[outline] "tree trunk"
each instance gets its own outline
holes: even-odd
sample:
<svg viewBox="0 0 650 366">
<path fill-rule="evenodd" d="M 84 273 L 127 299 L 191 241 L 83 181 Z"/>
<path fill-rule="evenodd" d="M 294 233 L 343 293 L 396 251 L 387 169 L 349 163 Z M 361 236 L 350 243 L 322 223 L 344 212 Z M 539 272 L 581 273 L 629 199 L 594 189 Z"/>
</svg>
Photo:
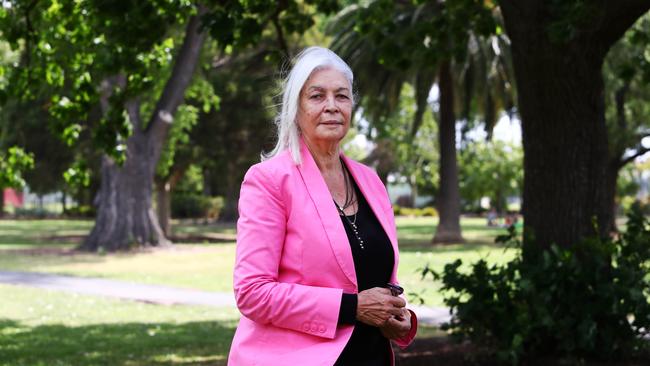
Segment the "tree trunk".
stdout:
<svg viewBox="0 0 650 366">
<path fill-rule="evenodd" d="M 171 195 L 179 181 L 180 181 L 189 167 L 189 164 L 183 164 L 177 165 L 175 164 L 171 167 L 172 171 L 166 178 L 155 177 L 156 195 L 156 209 L 158 221 L 165 236 L 170 236 L 172 230 L 171 221 L 172 217 L 171 204 Z"/>
<path fill-rule="evenodd" d="M 62 194 L 61 197 L 62 213 L 65 214 L 67 213 L 67 204 L 66 206 L 67 195 L 65 191 L 62 191 L 61 194 Z"/>
<path fill-rule="evenodd" d="M 171 186 L 169 181 L 165 181 L 157 179 L 155 183 L 156 187 L 156 201 L 157 203 L 156 208 L 158 220 L 162 231 L 166 237 L 171 236 Z"/>
<path fill-rule="evenodd" d="M 585 11 L 585 18 L 574 26 L 581 27 L 573 38 L 565 40 L 552 39 L 550 23 L 560 21 L 551 9 L 555 3 L 539 0 L 504 0 L 500 2 L 507 31 L 512 43 L 512 54 L 518 93 L 518 106 L 522 121 L 524 156 L 524 188 L 523 193 L 524 235 L 524 254 L 530 253 L 532 248 L 544 248 L 554 243 L 567 248 L 586 237 L 594 235 L 606 236 L 611 225 L 612 213 L 607 191 L 608 136 L 604 114 L 604 87 L 601 69 L 607 50 L 648 7 L 648 1 L 594 2 L 592 12 Z"/>
<path fill-rule="evenodd" d="M 136 97 L 125 104 L 130 121 L 133 125 L 133 135 L 127 139 L 126 162 L 120 167 L 109 157 L 103 157 L 101 172 L 101 186 L 96 198 L 97 216 L 94 228 L 79 249 L 91 251 L 104 250 L 113 251 L 130 249 L 135 246 L 166 245 L 170 243 L 165 237 L 151 204 L 155 169 L 175 113 L 178 107 L 182 103 L 184 94 L 191 81 L 205 38 L 205 32 L 200 32 L 201 17 L 208 11 L 205 7 L 199 6 L 198 13 L 190 18 L 187 24 L 183 43 L 176 58 L 172 72 L 158 101 L 149 121 L 144 129 L 140 114 L 140 104 Z M 117 85 L 124 87 L 127 78 L 120 74 L 103 84 L 101 100 L 103 113 L 106 113 L 110 96 Z"/>
<path fill-rule="evenodd" d="M 606 168 L 605 193 L 605 201 L 609 207 L 611 218 L 609 225 L 607 228 L 608 233 L 617 233 L 618 229 L 616 223 L 617 206 L 616 197 L 617 184 L 620 170 L 623 166 L 620 159 L 611 158 Z"/>
<path fill-rule="evenodd" d="M 240 184 L 241 180 L 236 179 L 237 175 L 235 172 L 237 168 L 236 163 L 230 162 L 226 166 L 229 173 L 224 176 L 223 182 L 225 187 L 224 192 L 224 206 L 220 215 L 220 220 L 227 222 L 236 221 L 238 217 L 238 201 Z"/>
<path fill-rule="evenodd" d="M 135 130 L 133 135 L 127 140 L 127 153 L 128 157 L 121 167 L 108 156 L 103 157 L 101 171 L 101 186 L 96 198 L 97 214 L 95 225 L 89 236 L 80 249 L 91 251 L 103 250 L 108 251 L 127 250 L 139 246 L 158 246 L 170 244 L 163 232 L 151 205 L 153 176 L 151 166 L 157 164 L 147 152 L 148 138 L 142 131 Z"/>
<path fill-rule="evenodd" d="M 439 169 L 440 179 L 440 189 L 436 200 L 439 217 L 439 223 L 432 243 L 464 243 L 461 232 L 460 223 L 460 200 L 456 148 L 456 138 L 454 106 L 454 93 L 450 62 L 442 61 L 439 68 L 438 82 L 440 93 L 439 139 L 440 151 L 440 165 Z"/>
</svg>

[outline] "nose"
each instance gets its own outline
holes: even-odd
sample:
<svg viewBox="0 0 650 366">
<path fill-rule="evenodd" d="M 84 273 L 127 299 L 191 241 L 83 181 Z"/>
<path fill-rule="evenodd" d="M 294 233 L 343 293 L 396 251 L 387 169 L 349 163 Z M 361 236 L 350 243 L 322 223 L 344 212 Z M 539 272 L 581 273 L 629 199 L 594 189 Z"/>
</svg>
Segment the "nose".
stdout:
<svg viewBox="0 0 650 366">
<path fill-rule="evenodd" d="M 325 109 L 325 111 L 333 113 L 338 111 L 339 109 L 335 99 L 335 96 L 333 95 L 329 95 L 326 100 Z"/>
</svg>

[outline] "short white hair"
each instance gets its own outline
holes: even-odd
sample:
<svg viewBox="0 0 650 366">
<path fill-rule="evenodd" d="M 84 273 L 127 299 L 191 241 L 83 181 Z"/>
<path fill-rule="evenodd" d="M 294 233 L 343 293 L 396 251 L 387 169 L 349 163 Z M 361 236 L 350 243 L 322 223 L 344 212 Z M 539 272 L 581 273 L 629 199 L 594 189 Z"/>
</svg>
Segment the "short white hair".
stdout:
<svg viewBox="0 0 650 366">
<path fill-rule="evenodd" d="M 353 85 L 353 73 L 348 64 L 332 51 L 323 47 L 310 47 L 305 49 L 296 56 L 293 67 L 282 85 L 282 101 L 280 113 L 276 117 L 274 122 L 276 127 L 278 140 L 274 148 L 269 152 L 262 155 L 262 161 L 278 155 L 288 149 L 296 165 L 301 164 L 300 145 L 300 133 L 296 119 L 298 110 L 300 93 L 305 83 L 314 71 L 328 68 L 332 68 L 342 73 L 349 82 L 351 94 Z"/>
</svg>

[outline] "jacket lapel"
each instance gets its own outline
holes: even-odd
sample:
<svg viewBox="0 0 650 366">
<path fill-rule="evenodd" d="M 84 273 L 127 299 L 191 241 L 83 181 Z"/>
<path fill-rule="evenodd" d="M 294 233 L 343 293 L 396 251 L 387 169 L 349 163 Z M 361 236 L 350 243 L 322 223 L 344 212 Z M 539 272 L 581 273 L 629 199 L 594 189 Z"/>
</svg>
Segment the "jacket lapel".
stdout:
<svg viewBox="0 0 650 366">
<path fill-rule="evenodd" d="M 301 148 L 302 164 L 298 165 L 298 169 L 305 184 L 306 189 L 317 211 L 324 230 L 329 241 L 336 259 L 344 273 L 353 284 L 358 288 L 353 260 L 349 242 L 338 212 L 335 206 L 330 192 L 312 156 L 303 140 L 301 138 Z"/>
</svg>

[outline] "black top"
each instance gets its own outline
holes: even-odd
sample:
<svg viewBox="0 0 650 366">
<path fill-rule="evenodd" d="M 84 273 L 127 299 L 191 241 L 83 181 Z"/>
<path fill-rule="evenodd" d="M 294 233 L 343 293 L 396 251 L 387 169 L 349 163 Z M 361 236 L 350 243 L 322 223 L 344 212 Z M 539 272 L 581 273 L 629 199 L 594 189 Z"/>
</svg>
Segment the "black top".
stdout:
<svg viewBox="0 0 650 366">
<path fill-rule="evenodd" d="M 385 287 L 389 281 L 395 262 L 394 253 L 389 238 L 355 183 L 353 183 L 358 202 L 358 210 L 355 216 L 341 217 L 352 251 L 359 292 L 375 287 Z M 339 319 L 340 323 L 355 324 L 355 328 L 348 343 L 339 357 L 335 365 L 353 365 L 376 366 L 390 365 L 389 341 L 382 336 L 378 328 L 359 322 L 355 322 L 356 314 L 356 295 L 350 294 L 344 294 L 341 306 Z M 348 219 L 356 224 L 359 235 L 364 243 L 362 249 Z"/>
</svg>

